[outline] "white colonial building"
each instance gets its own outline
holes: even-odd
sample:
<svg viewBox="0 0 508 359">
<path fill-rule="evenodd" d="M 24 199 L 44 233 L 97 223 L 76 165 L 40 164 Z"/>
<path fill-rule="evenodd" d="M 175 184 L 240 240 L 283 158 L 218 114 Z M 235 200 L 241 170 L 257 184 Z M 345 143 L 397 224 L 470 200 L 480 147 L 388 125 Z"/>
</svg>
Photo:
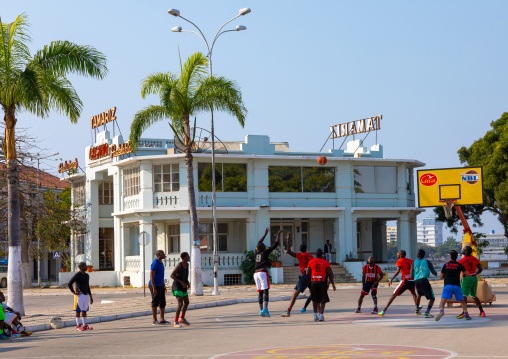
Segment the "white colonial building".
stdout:
<svg viewBox="0 0 508 359">
<path fill-rule="evenodd" d="M 287 143 L 271 143 L 268 136 L 248 135 L 244 142 L 227 142 L 216 152 L 219 279 L 220 284 L 240 282 L 243 275 L 239 268 L 245 250 L 252 250 L 268 226 L 272 229 L 270 242 L 280 228 L 293 234 L 294 249 L 304 242 L 312 252 L 322 247 L 328 238 L 332 243 L 334 250 L 333 262 L 343 263 L 348 258 L 366 258 L 372 255 L 379 262 L 386 261 L 386 221 L 397 221 L 398 245 L 414 258 L 417 247 L 417 214 L 421 212 L 415 205 L 413 169 L 424 164 L 414 159 L 384 159 L 382 146 L 363 147 L 359 141 L 351 141 L 345 150 L 332 150 L 326 153 L 291 152 Z M 136 286 L 141 283 L 141 248 L 137 239 L 140 232 L 146 231 L 152 239 L 145 252 L 147 265 L 153 260 L 157 248 L 167 252 L 166 268 L 169 272 L 178 261 L 180 251 L 191 252 L 192 245 L 185 161 L 184 155 L 176 150 L 172 139 L 142 139 L 136 154 L 111 157 L 111 148 L 119 148 L 123 141 L 121 136 L 110 138 L 108 130 L 98 134 L 95 145 L 86 149 L 86 173 L 72 175 L 64 179 L 72 183 L 74 202 L 83 207 L 86 231 L 82 234 L 75 234 L 72 241 L 73 269 L 79 261 L 85 261 L 95 269 L 105 284 L 116 285 L 132 284 Z M 194 177 L 202 256 L 203 282 L 212 285 L 212 223 L 211 152 L 205 150 L 194 154 Z M 287 244 L 284 240 L 281 259 L 283 266 L 294 266 L 296 260 L 285 253 Z M 321 167 L 317 162 L 317 158 L 324 155 L 329 161 Z"/>
<path fill-rule="evenodd" d="M 443 236 L 443 227 L 444 223 L 436 220 L 435 215 L 431 214 L 428 218 L 423 218 L 422 222 L 418 222 L 417 229 L 417 241 L 426 244 L 430 246 L 438 246 L 444 243 Z"/>
</svg>

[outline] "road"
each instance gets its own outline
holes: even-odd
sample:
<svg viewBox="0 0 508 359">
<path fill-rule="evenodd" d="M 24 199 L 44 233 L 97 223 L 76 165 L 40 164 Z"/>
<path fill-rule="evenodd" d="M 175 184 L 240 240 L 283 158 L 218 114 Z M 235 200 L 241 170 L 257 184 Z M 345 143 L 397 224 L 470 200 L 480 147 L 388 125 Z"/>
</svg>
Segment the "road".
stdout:
<svg viewBox="0 0 508 359">
<path fill-rule="evenodd" d="M 403 358 L 407 359 L 468 358 L 508 358 L 504 347 L 508 322 L 508 287 L 494 289 L 498 301 L 491 307 L 486 306 L 487 318 L 480 318 L 475 307 L 469 309 L 474 319 L 467 321 L 454 319 L 461 310 L 457 307 L 446 310 L 446 315 L 440 322 L 415 316 L 410 296 L 406 294 L 396 300 L 384 318 L 370 314 L 371 298 L 365 297 L 363 314 L 353 314 L 359 293 L 359 289 L 343 289 L 330 293 L 331 300 L 325 313 L 326 322 L 313 322 L 312 310 L 302 315 L 299 311 L 304 301 L 298 300 L 291 318 L 281 318 L 280 314 L 287 308 L 287 302 L 275 302 L 270 304 L 271 318 L 259 318 L 257 303 L 250 303 L 189 311 L 187 317 L 191 323 L 190 327 L 176 329 L 171 326 L 152 326 L 150 316 L 94 324 L 93 331 L 79 332 L 71 328 L 34 333 L 31 337 L 15 339 L 0 343 L 0 358 L 74 358 L 78 357 L 181 358 L 209 358 L 226 359 L 243 358 L 290 358 L 294 359 L 309 358 L 325 359 L 338 358 Z M 381 309 L 392 291 L 387 288 L 381 288 L 378 296 Z M 167 319 L 173 319 L 172 315 L 168 312 Z"/>
</svg>

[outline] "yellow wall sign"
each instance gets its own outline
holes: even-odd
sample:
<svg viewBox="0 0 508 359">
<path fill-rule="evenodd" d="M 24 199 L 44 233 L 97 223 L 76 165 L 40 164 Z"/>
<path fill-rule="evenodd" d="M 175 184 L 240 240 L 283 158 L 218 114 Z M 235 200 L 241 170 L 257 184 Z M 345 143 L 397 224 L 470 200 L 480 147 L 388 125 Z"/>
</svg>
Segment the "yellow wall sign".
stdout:
<svg viewBox="0 0 508 359">
<path fill-rule="evenodd" d="M 436 169 L 418 170 L 418 207 L 431 207 L 443 205 L 443 201 L 450 200 L 456 200 L 455 205 L 466 205 L 483 204 L 483 178 L 482 167 L 464 167 L 460 168 L 446 168 Z"/>
</svg>

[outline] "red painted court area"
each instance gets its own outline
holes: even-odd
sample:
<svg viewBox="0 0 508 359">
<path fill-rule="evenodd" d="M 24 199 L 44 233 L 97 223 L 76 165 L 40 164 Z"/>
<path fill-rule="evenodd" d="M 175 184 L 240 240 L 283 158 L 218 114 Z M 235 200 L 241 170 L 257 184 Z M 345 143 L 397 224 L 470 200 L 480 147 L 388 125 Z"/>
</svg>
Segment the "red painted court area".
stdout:
<svg viewBox="0 0 508 359">
<path fill-rule="evenodd" d="M 252 350 L 218 355 L 212 358 L 219 359 L 282 359 L 286 358 L 290 359 L 328 359 L 351 358 L 359 359 L 368 358 L 417 359 L 442 359 L 455 357 L 456 354 L 445 350 L 431 348 L 389 345 L 375 345 L 359 344 L 357 345 L 342 345 L 312 346 L 292 347 Z"/>
</svg>

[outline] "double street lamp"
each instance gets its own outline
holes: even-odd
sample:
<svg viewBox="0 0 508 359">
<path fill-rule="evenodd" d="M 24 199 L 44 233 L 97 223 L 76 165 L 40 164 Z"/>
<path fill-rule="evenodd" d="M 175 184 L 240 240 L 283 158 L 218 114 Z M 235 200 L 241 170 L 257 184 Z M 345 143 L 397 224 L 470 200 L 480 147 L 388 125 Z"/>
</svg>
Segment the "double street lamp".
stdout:
<svg viewBox="0 0 508 359">
<path fill-rule="evenodd" d="M 185 32 L 193 33 L 199 36 L 204 42 L 208 51 L 207 56 L 209 60 L 209 76 L 211 77 L 213 73 L 212 66 L 212 56 L 213 48 L 217 39 L 224 33 L 238 31 L 242 31 L 248 29 L 242 25 L 237 25 L 234 30 L 222 30 L 227 24 L 241 16 L 245 15 L 251 12 L 251 8 L 243 8 L 239 10 L 239 14 L 226 22 L 219 28 L 210 46 L 205 36 L 198 26 L 191 21 L 181 16 L 179 10 L 173 8 L 168 10 L 168 13 L 176 17 L 178 17 L 186 21 L 195 27 L 199 31 L 184 30 L 179 26 L 173 27 L 171 31 L 180 33 Z M 214 274 L 214 286 L 213 295 L 219 295 L 218 284 L 218 266 L 217 243 L 217 229 L 216 206 L 215 169 L 215 147 L 214 124 L 213 108 L 211 108 L 211 123 L 212 173 L 212 205 L 213 227 L 213 260 L 214 264 L 213 268 Z"/>
</svg>

